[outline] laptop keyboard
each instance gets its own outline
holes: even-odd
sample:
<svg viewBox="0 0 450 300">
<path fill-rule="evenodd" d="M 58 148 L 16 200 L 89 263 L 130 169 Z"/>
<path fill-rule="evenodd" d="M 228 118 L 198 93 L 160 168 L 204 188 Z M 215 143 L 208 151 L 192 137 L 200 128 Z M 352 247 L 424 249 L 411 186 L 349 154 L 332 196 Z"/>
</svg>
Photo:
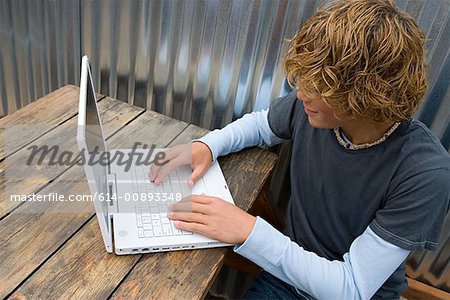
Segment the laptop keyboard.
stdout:
<svg viewBox="0 0 450 300">
<path fill-rule="evenodd" d="M 145 238 L 182 235 L 192 235 L 192 232 L 178 229 L 174 226 L 174 222 L 167 218 L 167 212 L 169 206 L 182 198 L 191 194 L 191 191 L 188 186 L 186 180 L 180 180 L 182 174 L 177 171 L 172 172 L 161 184 L 157 185 L 150 182 L 148 176 L 149 166 L 135 166 L 130 169 L 132 178 L 133 198 L 134 202 L 138 233 L 139 238 Z"/>
</svg>

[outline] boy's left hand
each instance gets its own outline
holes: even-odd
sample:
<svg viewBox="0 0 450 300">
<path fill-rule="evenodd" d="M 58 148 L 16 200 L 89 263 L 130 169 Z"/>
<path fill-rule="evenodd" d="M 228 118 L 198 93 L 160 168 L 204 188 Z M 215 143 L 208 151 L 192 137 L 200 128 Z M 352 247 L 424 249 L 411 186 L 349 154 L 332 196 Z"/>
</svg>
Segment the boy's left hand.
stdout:
<svg viewBox="0 0 450 300">
<path fill-rule="evenodd" d="M 168 214 L 169 218 L 175 221 L 175 226 L 180 229 L 195 232 L 216 240 L 226 243 L 233 244 L 240 244 L 244 242 L 250 234 L 256 221 L 255 217 L 245 212 L 238 207 L 219 198 L 202 195 L 192 195 L 174 204 Z"/>
</svg>

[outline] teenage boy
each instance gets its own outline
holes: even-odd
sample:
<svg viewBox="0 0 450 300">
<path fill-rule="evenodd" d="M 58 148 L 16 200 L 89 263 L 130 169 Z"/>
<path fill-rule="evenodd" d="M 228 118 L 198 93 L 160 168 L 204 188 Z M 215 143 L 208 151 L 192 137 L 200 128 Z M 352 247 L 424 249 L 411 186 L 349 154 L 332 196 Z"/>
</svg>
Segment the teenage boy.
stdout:
<svg viewBox="0 0 450 300">
<path fill-rule="evenodd" d="M 450 157 L 439 141 L 424 124 L 411 118 L 426 91 L 424 43 L 425 37 L 411 17 L 401 12 L 389 0 L 354 0 L 336 2 L 319 11 L 303 25 L 291 41 L 285 59 L 285 69 L 289 83 L 297 90 L 273 102 L 269 109 L 248 114 L 221 130 L 216 130 L 187 146 L 177 146 L 167 153 L 168 163 L 163 167 L 151 167 L 150 179 L 158 184 L 171 170 L 182 164 L 192 164 L 191 185 L 202 176 L 217 157 L 251 146 L 277 144 L 286 139 L 292 139 L 291 178 L 292 194 L 288 208 L 286 229 L 281 233 L 260 217 L 255 217 L 220 199 L 197 194 L 175 205 L 169 215 L 180 229 L 196 232 L 224 242 L 236 244 L 235 251 L 259 265 L 265 270 L 246 294 L 245 298 L 312 299 L 398 299 L 407 284 L 405 277 L 405 260 L 412 250 L 436 250 L 439 232 L 449 206 L 450 192 Z"/>
</svg>

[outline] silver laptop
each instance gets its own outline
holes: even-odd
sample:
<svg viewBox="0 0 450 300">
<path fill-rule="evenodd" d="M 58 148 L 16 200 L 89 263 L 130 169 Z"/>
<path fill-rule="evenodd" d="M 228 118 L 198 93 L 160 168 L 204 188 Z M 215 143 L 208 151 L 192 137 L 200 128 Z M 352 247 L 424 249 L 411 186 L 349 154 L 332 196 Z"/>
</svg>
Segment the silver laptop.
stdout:
<svg viewBox="0 0 450 300">
<path fill-rule="evenodd" d="M 167 219 L 167 211 L 170 205 L 191 194 L 203 194 L 219 197 L 234 204 L 222 172 L 218 163 L 214 162 L 206 174 L 190 189 L 187 183 L 191 172 L 190 166 L 181 167 L 171 173 L 161 184 L 156 185 L 149 181 L 148 173 L 150 168 L 149 164 L 136 162 L 130 163 L 124 160 L 131 153 L 133 158 L 148 158 L 147 162 L 154 160 L 157 154 L 165 149 L 123 149 L 107 150 L 97 105 L 88 56 L 83 56 L 82 61 L 77 138 L 78 146 L 85 159 L 84 168 L 92 196 L 96 214 L 106 249 L 119 255 L 228 246 L 228 245 L 195 233 L 177 229 L 171 220 Z"/>
</svg>

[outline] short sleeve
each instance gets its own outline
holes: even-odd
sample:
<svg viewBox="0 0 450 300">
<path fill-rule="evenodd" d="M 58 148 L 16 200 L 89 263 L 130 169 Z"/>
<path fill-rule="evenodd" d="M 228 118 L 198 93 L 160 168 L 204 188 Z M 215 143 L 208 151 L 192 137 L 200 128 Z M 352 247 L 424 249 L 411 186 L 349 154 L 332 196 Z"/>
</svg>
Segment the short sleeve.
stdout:
<svg viewBox="0 0 450 300">
<path fill-rule="evenodd" d="M 408 250 L 436 250 L 437 244 L 441 228 L 449 208 L 450 194 L 450 169 L 441 168 L 415 174 L 408 177 L 396 187 L 390 194 L 385 204 L 376 214 L 375 218 L 370 225 L 371 229 L 378 235 L 387 241 Z"/>
<path fill-rule="evenodd" d="M 283 97 L 277 99 L 273 101 L 269 109 L 268 116 L 268 122 L 270 127 L 274 134 L 281 138 L 286 139 L 292 139 L 294 129 L 303 111 L 303 106 L 301 102 L 297 98 L 295 92 L 292 92 L 287 95 Z"/>
</svg>

